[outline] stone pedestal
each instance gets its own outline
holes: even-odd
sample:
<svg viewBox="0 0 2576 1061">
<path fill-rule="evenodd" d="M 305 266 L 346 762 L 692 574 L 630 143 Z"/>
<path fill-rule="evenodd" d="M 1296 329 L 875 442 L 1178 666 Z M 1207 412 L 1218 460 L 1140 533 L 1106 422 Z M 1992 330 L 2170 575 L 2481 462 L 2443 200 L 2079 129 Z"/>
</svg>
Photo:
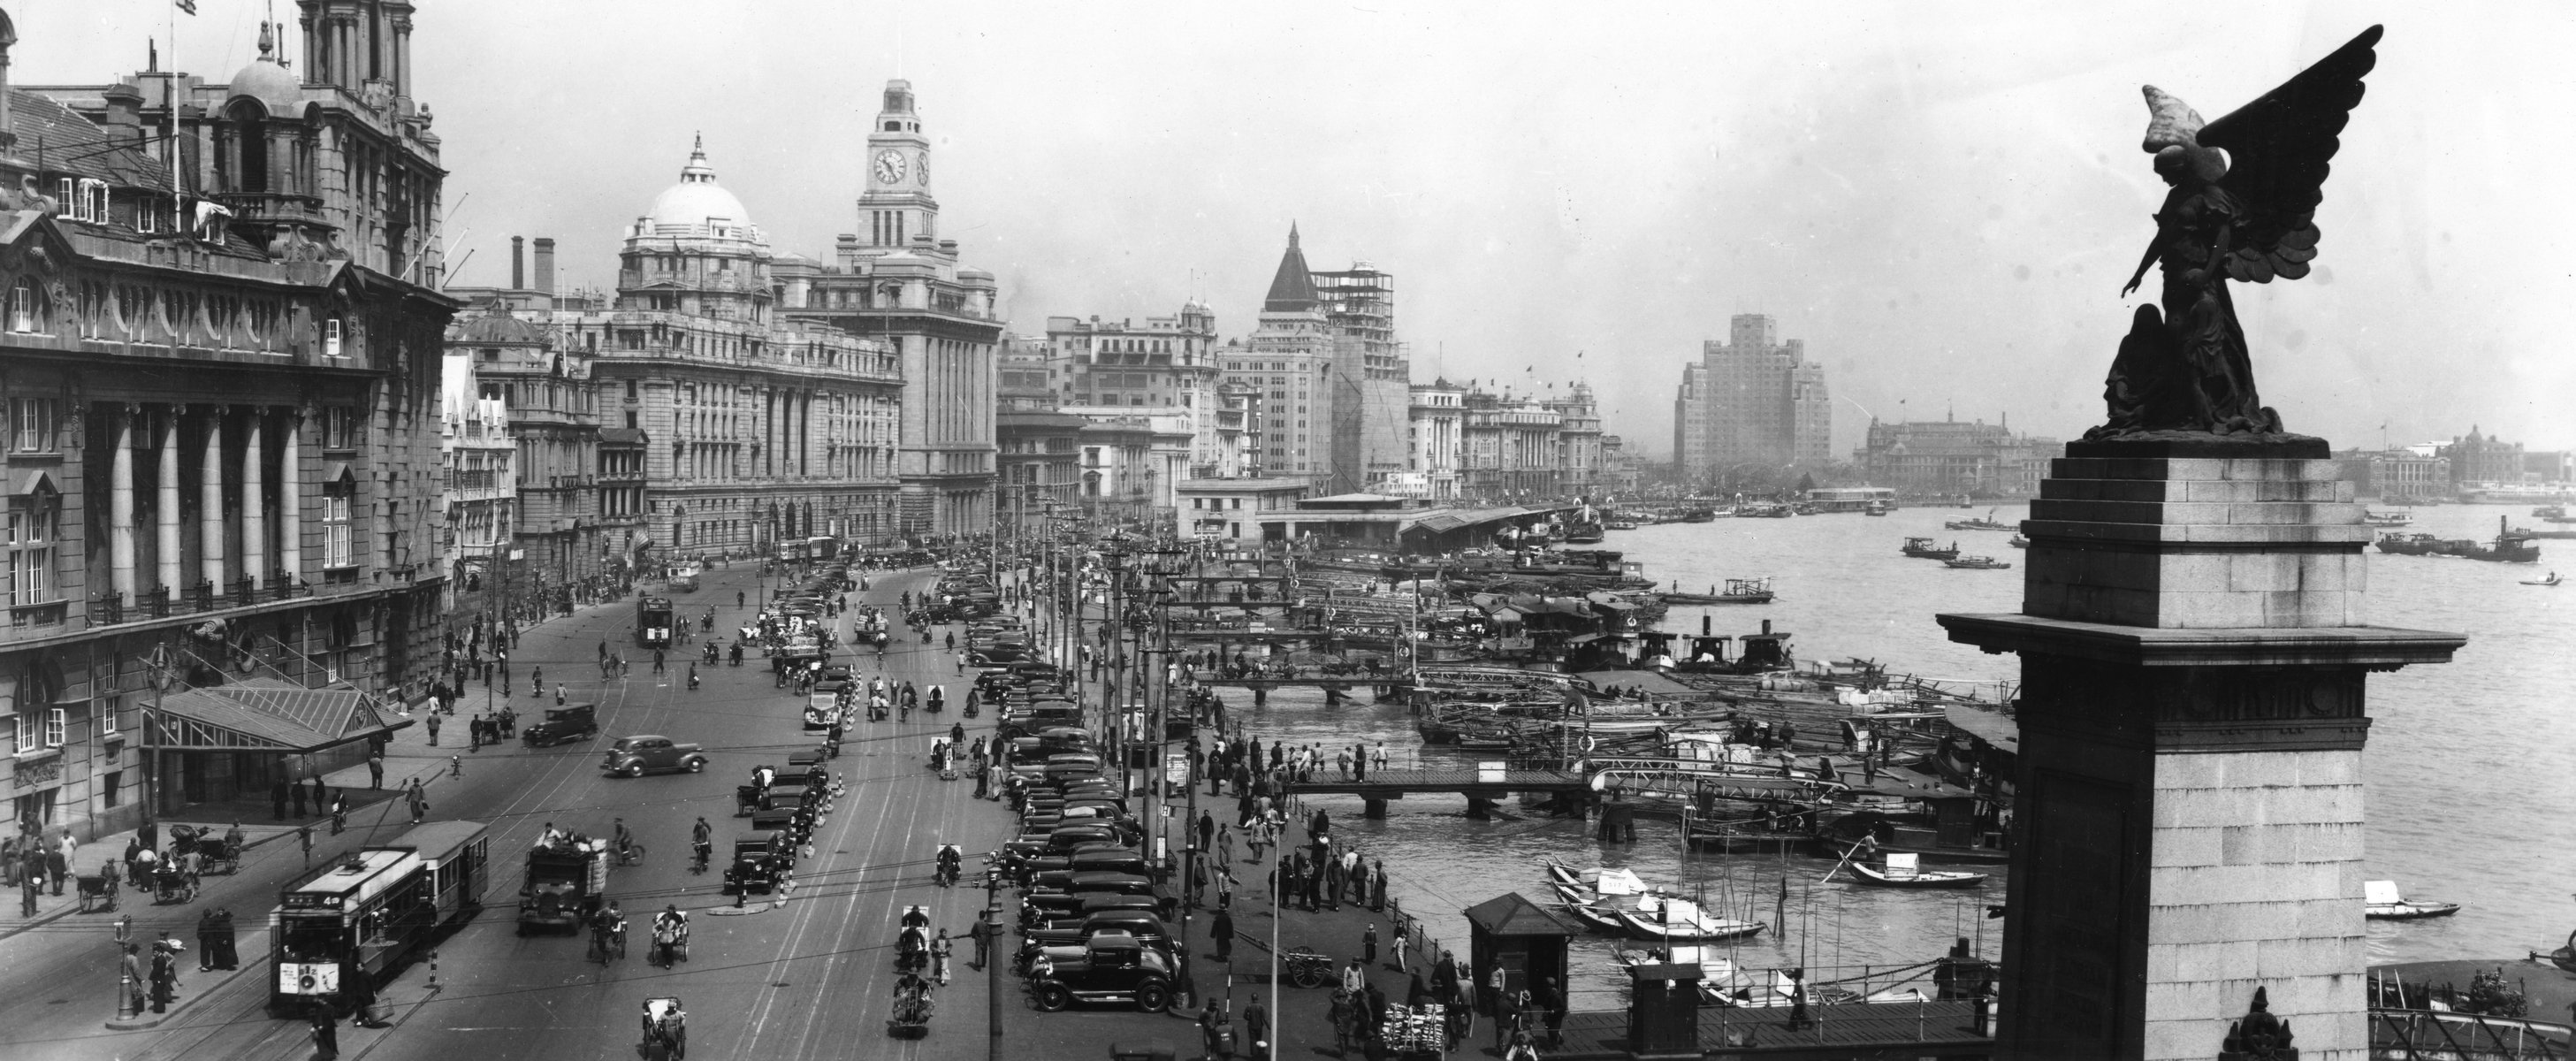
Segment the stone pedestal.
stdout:
<svg viewBox="0 0 2576 1061">
<path fill-rule="evenodd" d="M 1940 615 L 1953 640 L 2023 655 L 2020 755 L 1998 1027 L 1999 1052 L 2012 1058 L 2213 1058 L 2259 986 L 2295 1032 L 2302 1057 L 2359 1061 L 2366 1055 L 2361 756 L 2367 672 L 2447 660 L 2464 637 L 2364 625 L 2363 551 L 2371 533 L 2319 440 L 2257 443 L 2212 440 L 2195 443 L 2075 443 L 2054 466 L 2023 530 L 2030 540 L 2021 615 Z"/>
</svg>

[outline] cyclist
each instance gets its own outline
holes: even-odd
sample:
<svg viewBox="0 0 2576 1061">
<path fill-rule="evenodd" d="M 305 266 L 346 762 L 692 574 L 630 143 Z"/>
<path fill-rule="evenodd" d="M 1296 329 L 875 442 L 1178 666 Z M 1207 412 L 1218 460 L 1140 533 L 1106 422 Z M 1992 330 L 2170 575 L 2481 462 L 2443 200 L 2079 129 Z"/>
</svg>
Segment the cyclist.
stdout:
<svg viewBox="0 0 2576 1061">
<path fill-rule="evenodd" d="M 711 828 L 705 817 L 699 816 L 692 830 L 692 846 L 698 871 L 703 872 L 711 860 Z"/>
<path fill-rule="evenodd" d="M 700 687 L 700 679 L 697 664 L 693 661 L 689 666 L 686 679 L 688 688 L 693 691 Z"/>
<path fill-rule="evenodd" d="M 630 830 L 621 817 L 615 820 L 613 836 L 613 849 L 619 862 L 623 863 L 627 861 L 633 845 L 633 838 Z"/>
</svg>

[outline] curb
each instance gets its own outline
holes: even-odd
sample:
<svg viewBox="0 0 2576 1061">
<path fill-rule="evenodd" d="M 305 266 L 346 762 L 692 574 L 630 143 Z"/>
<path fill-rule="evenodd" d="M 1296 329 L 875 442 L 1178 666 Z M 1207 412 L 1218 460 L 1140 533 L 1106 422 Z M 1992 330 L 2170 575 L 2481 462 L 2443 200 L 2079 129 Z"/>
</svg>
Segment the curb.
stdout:
<svg viewBox="0 0 2576 1061">
<path fill-rule="evenodd" d="M 115 1018 L 103 1022 L 106 1029 L 120 1031 L 144 1030 L 157 1027 L 180 1014 L 199 1000 L 209 997 L 246 973 L 253 967 L 266 964 L 268 957 L 262 956 L 226 972 L 212 982 L 207 983 L 169 1007 L 165 1012 L 154 1013 L 147 1010 L 132 1018 Z"/>
</svg>

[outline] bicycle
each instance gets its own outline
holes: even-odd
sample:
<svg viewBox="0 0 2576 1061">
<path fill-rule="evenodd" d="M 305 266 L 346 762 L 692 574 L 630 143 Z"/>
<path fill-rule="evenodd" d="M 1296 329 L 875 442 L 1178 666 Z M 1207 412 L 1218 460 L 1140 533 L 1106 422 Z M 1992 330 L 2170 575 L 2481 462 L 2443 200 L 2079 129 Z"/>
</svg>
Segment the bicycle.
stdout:
<svg viewBox="0 0 2576 1061">
<path fill-rule="evenodd" d="M 614 864 L 619 867 L 639 865 L 644 862 L 647 852 L 646 846 L 640 843 L 629 842 L 615 857 Z"/>
<path fill-rule="evenodd" d="M 710 864 L 712 847 L 710 843 L 701 842 L 694 845 L 693 860 L 689 871 L 694 874 L 703 874 L 707 872 Z"/>
</svg>

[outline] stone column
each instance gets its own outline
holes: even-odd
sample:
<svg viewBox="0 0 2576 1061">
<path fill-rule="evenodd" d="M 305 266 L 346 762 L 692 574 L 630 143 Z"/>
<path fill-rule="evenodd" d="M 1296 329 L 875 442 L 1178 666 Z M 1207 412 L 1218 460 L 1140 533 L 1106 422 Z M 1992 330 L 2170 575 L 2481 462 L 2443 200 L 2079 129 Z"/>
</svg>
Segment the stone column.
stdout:
<svg viewBox="0 0 2576 1061">
<path fill-rule="evenodd" d="M 2320 439 L 2072 442 L 2032 505 L 2022 614 L 1939 616 L 1951 639 L 2024 658 L 2015 814 L 1998 1017 L 1999 1057 L 2210 1059 L 2261 988 L 2309 1061 L 2360 1061 L 2367 1056 L 2361 776 L 2366 673 L 2448 660 L 2463 636 L 2366 625 L 2363 550 L 2372 535 Z"/>
<path fill-rule="evenodd" d="M 264 480 L 263 407 L 253 407 L 246 421 L 242 474 L 242 508 L 241 523 L 244 546 L 241 552 L 243 570 L 255 590 L 265 586 L 267 573 L 266 518 L 264 507 Z"/>
<path fill-rule="evenodd" d="M 300 425 L 303 418 L 299 409 L 287 408 L 281 420 L 281 451 L 279 493 L 279 565 L 289 587 L 301 581 L 303 577 L 301 539 L 304 524 L 301 504 Z"/>
<path fill-rule="evenodd" d="M 225 581 L 224 544 L 225 524 L 222 501 L 222 420 L 226 410 L 223 406 L 209 407 L 201 466 L 200 501 L 201 578 L 213 585 L 215 594 L 223 594 Z"/>
<path fill-rule="evenodd" d="M 177 592 L 182 586 L 182 553 L 180 520 L 179 421 L 186 407 L 172 404 L 163 410 L 157 489 L 157 553 L 158 577 L 165 594 Z"/>
<path fill-rule="evenodd" d="M 135 421 L 139 415 L 139 408 L 128 405 L 118 413 L 115 448 L 112 460 L 110 501 L 112 588 L 120 605 L 135 600 L 136 558 L 133 450 Z"/>
</svg>

